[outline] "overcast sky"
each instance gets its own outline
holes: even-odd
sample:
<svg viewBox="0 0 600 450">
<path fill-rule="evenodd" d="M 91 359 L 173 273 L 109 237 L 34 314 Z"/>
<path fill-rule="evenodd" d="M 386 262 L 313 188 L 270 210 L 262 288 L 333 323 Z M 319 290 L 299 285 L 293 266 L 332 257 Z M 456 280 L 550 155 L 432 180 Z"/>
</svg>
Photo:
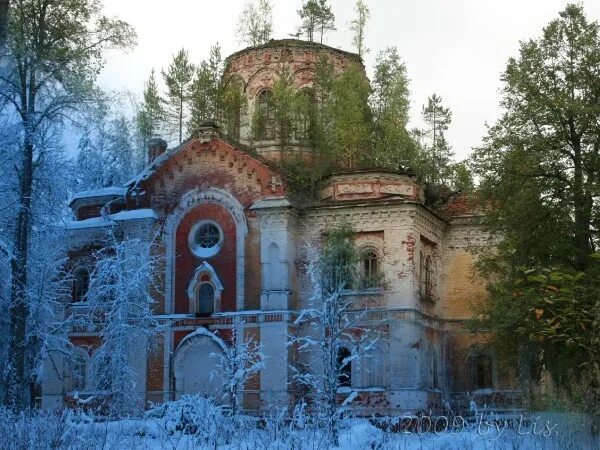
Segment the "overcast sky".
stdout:
<svg viewBox="0 0 600 450">
<path fill-rule="evenodd" d="M 396 46 L 406 65 L 411 84 L 411 126 L 419 126 L 421 107 L 434 92 L 442 96 L 444 102 L 453 112 L 453 120 L 448 137 L 459 159 L 466 157 L 474 146 L 478 146 L 485 131 L 485 122 L 493 123 L 499 114 L 498 104 L 501 73 L 509 57 L 517 55 L 520 40 L 538 37 L 542 28 L 562 10 L 568 2 L 560 0 L 366 0 L 372 12 L 367 31 L 367 46 L 370 50 L 364 61 L 370 74 L 376 54 L 387 46 Z M 139 96 L 152 68 L 160 69 L 167 66 L 173 54 L 182 47 L 186 48 L 195 63 L 205 59 L 212 44 L 220 42 L 224 57 L 243 47 L 237 40 L 235 28 L 244 0 L 104 0 L 106 12 L 125 20 L 135 27 L 138 35 L 138 46 L 127 54 L 110 53 L 99 83 L 106 89 L 129 91 Z M 352 50 L 352 36 L 347 24 L 354 14 L 354 0 L 330 0 L 338 31 L 328 34 L 324 43 L 346 50 Z M 274 7 L 274 38 L 285 38 L 297 30 L 299 23 L 297 12 L 302 0 L 271 0 Z M 600 0 L 582 1 L 589 19 L 600 20 Z"/>
</svg>

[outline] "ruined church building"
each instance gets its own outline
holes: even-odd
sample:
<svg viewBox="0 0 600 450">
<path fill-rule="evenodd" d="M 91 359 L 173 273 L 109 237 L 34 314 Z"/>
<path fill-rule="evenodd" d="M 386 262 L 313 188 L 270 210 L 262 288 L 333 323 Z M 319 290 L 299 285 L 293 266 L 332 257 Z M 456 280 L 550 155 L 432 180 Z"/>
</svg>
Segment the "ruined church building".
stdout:
<svg viewBox="0 0 600 450">
<path fill-rule="evenodd" d="M 156 236 L 165 264 L 156 275 L 163 291 L 156 295 L 156 315 L 166 327 L 155 353 L 146 353 L 147 343 L 141 341 L 130 357 L 138 377 L 137 387 L 146 404 L 181 398 L 183 394 L 210 393 L 219 388 L 210 376 L 216 362 L 209 354 L 220 350 L 211 339 L 194 331 L 203 327 L 227 340 L 234 325 L 263 344 L 267 366 L 245 386 L 240 398 L 246 412 L 266 410 L 275 405 L 291 405 L 298 398 L 289 385 L 292 375 L 290 365 L 303 357 L 286 345 L 286 337 L 299 332 L 294 322 L 311 297 L 310 286 L 299 262 L 304 244 L 318 241 L 331 227 L 348 222 L 355 231 L 354 239 L 361 256 L 358 268 L 366 279 L 381 280 L 359 293 L 370 297 L 383 323 L 382 336 L 365 362 L 348 366 L 351 387 L 359 393 L 351 408 L 366 414 L 390 414 L 402 412 L 439 411 L 450 405 L 459 409 L 474 396 L 488 404 L 512 393 L 514 374 L 501 370 L 493 353 L 486 349 L 484 336 L 471 333 L 465 323 L 472 315 L 471 304 L 486 297 L 485 282 L 474 273 L 474 249 L 489 245 L 489 237 L 482 231 L 478 214 L 468 208 L 460 197 L 454 197 L 441 207 L 431 208 L 425 184 L 411 171 L 357 170 L 334 174 L 325 179 L 316 200 L 300 207 L 290 198 L 285 179 L 274 163 L 281 156 L 273 127 L 265 126 L 258 139 L 251 139 L 251 118 L 256 107 L 268 114 L 273 85 L 282 66 L 288 69 L 299 92 L 312 86 L 317 58 L 327 56 L 338 75 L 353 63 L 363 64 L 359 56 L 323 45 L 287 39 L 240 51 L 228 57 L 222 83 L 235 83 L 246 98 L 248 108 L 237 117 L 233 136 L 225 137 L 217 126 L 208 126 L 177 147 L 168 149 L 164 141 L 153 139 L 146 168 L 125 186 L 78 193 L 70 204 L 75 219 L 69 223 L 70 263 L 75 277 L 72 302 L 66 305 L 66 313 L 86 313 L 84 297 L 93 268 L 91 254 L 110 227 L 117 227 L 126 236 Z M 70 338 L 78 347 L 78 362 L 73 366 L 56 359 L 45 371 L 41 401 L 44 408 L 59 408 L 73 403 L 74 391 L 80 398 L 95 391 L 90 361 L 99 339 L 97 329 L 73 329 Z M 101 217 L 101 210 L 109 203 L 110 215 Z"/>
</svg>

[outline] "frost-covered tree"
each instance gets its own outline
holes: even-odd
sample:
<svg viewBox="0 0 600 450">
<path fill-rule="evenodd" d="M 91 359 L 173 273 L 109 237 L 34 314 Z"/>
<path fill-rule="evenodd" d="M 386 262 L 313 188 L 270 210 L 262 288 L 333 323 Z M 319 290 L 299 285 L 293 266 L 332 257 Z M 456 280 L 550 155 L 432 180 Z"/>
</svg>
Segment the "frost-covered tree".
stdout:
<svg viewBox="0 0 600 450">
<path fill-rule="evenodd" d="M 173 58 L 167 70 L 161 72 L 167 89 L 166 94 L 166 100 L 165 117 L 173 135 L 178 139 L 177 143 L 182 143 L 184 135 L 184 128 L 189 112 L 189 96 L 196 69 L 189 59 L 188 52 L 182 48 Z"/>
<path fill-rule="evenodd" d="M 378 340 L 378 324 L 368 318 L 368 305 L 360 295 L 360 279 L 356 270 L 358 253 L 353 242 L 353 229 L 346 225 L 342 225 L 328 233 L 322 246 L 310 246 L 306 248 L 306 274 L 311 287 L 312 294 L 309 308 L 302 310 L 295 324 L 301 327 L 305 332 L 290 336 L 289 343 L 297 348 L 300 354 L 304 356 L 304 366 L 295 368 L 294 382 L 308 389 L 319 418 L 333 445 L 338 445 L 338 431 L 341 419 L 347 407 L 356 397 L 357 393 L 352 388 L 348 375 L 350 367 L 369 355 Z M 338 401 L 340 395 L 345 395 L 344 401 Z"/>
<path fill-rule="evenodd" d="M 79 142 L 75 176 L 77 190 L 86 190 L 121 185 L 131 178 L 145 163 L 145 152 L 134 144 L 130 122 L 127 118 L 107 110 L 105 105 L 101 105 L 88 117 L 83 129 Z"/>
<path fill-rule="evenodd" d="M 161 259 L 155 252 L 153 242 L 134 237 L 118 239 L 116 231 L 108 233 L 106 246 L 94 254 L 95 265 L 90 277 L 89 289 L 86 297 L 90 310 L 90 315 L 100 328 L 101 344 L 93 354 L 92 369 L 97 389 L 105 395 L 104 399 L 112 412 L 123 414 L 132 413 L 138 407 L 140 399 L 139 388 L 136 388 L 136 361 L 141 351 L 151 347 L 159 330 L 159 323 L 153 313 L 154 301 L 152 294 L 159 290 L 154 277 Z"/>
<path fill-rule="evenodd" d="M 271 39 L 273 31 L 272 6 L 270 0 L 248 0 L 244 5 L 243 9 L 238 19 L 237 32 L 239 42 L 251 46 L 256 46 L 264 44 Z"/>
<path fill-rule="evenodd" d="M 29 252 L 30 258 L 27 265 L 27 278 L 26 295 L 28 311 L 24 350 L 26 382 L 30 387 L 41 381 L 44 375 L 42 362 L 51 354 L 60 353 L 63 358 L 70 358 L 72 347 L 67 336 L 71 323 L 70 317 L 64 317 L 63 312 L 64 301 L 71 293 L 70 275 L 67 270 L 66 263 L 67 248 L 65 231 L 60 225 L 64 216 L 64 205 L 71 194 L 71 178 L 72 168 L 60 148 L 62 145 L 60 133 L 53 127 L 42 134 L 38 146 L 44 150 L 45 158 L 35 172 L 32 198 L 32 229 L 29 239 Z M 9 318 L 8 311 L 9 306 L 12 253 L 9 241 L 2 236 L 7 228 L 11 226 L 14 213 L 11 209 L 0 206 L 0 240 L 6 243 L 1 245 L 7 252 L 0 251 L 0 279 L 8 281 L 0 289 L 0 322 L 4 329 L 8 329 Z M 13 366 L 6 363 L 6 351 L 8 332 L 0 338 L 0 363 L 4 380 L 13 376 Z M 15 198 L 14 185 L 6 192 L 4 198 Z M 4 391 L 4 387 L 15 388 L 1 384 L 0 393 L 16 395 L 14 391 Z M 11 150 L 18 151 L 18 145 Z"/>
<path fill-rule="evenodd" d="M 250 379 L 260 372 L 264 367 L 264 361 L 265 357 L 263 353 L 262 345 L 254 339 L 251 335 L 243 336 L 243 330 L 239 330 L 239 324 L 235 324 L 233 330 L 230 346 L 208 331 L 204 333 L 212 336 L 213 340 L 218 343 L 222 351 L 221 353 L 212 353 L 211 357 L 217 359 L 217 374 L 223 382 L 224 393 L 230 405 L 232 416 L 236 416 L 238 412 L 238 397 L 239 393 Z"/>
<path fill-rule="evenodd" d="M 29 315 L 27 297 L 28 269 L 33 214 L 32 205 L 36 170 L 47 156 L 42 145 L 43 135 L 53 126 L 59 126 L 65 119 L 73 116 L 78 107 L 94 93 L 92 87 L 102 65 L 102 56 L 105 49 L 129 47 L 135 41 L 135 33 L 125 22 L 103 16 L 100 2 L 96 0 L 15 0 L 10 3 L 6 47 L 12 63 L 0 73 L 0 104 L 5 107 L 4 112 L 18 118 L 19 151 L 11 178 L 18 180 L 14 210 L 16 214 L 13 224 L 11 279 L 9 342 L 8 361 L 10 376 L 6 381 L 9 386 L 6 402 L 20 409 L 29 406 L 30 387 L 27 381 L 25 353 L 27 322 Z M 0 55 L 3 61 L 7 55 Z"/>
</svg>

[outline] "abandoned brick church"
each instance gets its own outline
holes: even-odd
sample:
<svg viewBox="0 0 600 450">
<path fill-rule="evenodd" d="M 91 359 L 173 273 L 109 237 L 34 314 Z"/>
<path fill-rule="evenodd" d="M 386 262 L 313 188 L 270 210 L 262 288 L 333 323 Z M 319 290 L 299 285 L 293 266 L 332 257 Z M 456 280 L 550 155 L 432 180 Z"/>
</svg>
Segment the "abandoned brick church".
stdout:
<svg viewBox="0 0 600 450">
<path fill-rule="evenodd" d="M 273 131 L 266 127 L 259 140 L 250 140 L 250 119 L 254 108 L 269 109 L 269 96 L 282 65 L 288 68 L 298 91 L 312 86 L 317 58 L 326 55 L 339 75 L 352 63 L 362 64 L 359 56 L 322 45 L 287 39 L 244 50 L 227 57 L 223 83 L 237 83 L 250 109 L 239 117 L 236 136 L 225 138 L 216 126 L 208 126 L 176 148 L 168 148 L 164 141 L 153 139 L 147 167 L 126 185 L 80 193 L 69 203 L 75 219 L 68 224 L 71 263 L 75 276 L 72 302 L 65 311 L 85 314 L 84 296 L 91 270 L 90 250 L 105 234 L 107 227 L 118 227 L 127 235 L 148 237 L 158 234 L 165 263 L 157 277 L 163 290 L 156 297 L 156 315 L 167 328 L 160 338 L 159 351 L 148 355 L 143 341 L 130 353 L 138 378 L 137 387 L 146 402 L 158 402 L 216 389 L 211 373 L 215 362 L 208 356 L 219 348 L 202 334 L 189 335 L 202 326 L 226 338 L 236 323 L 263 344 L 267 366 L 245 386 L 241 399 L 246 410 L 255 411 L 292 403 L 290 363 L 299 356 L 286 345 L 286 336 L 297 332 L 294 322 L 310 295 L 310 287 L 297 262 L 303 246 L 343 221 L 351 223 L 362 260 L 359 268 L 367 278 L 386 280 L 360 293 L 377 300 L 380 316 L 385 319 L 384 335 L 364 365 L 349 366 L 350 384 L 359 394 L 351 407 L 366 413 L 439 410 L 446 405 L 458 405 L 475 394 L 489 402 L 494 395 L 512 394 L 514 374 L 499 367 L 494 354 L 485 347 L 485 336 L 470 333 L 465 323 L 472 315 L 471 304 L 486 298 L 485 283 L 474 274 L 474 248 L 490 245 L 489 237 L 482 231 L 478 214 L 466 207 L 460 197 L 454 197 L 441 207 L 431 208 L 427 187 L 410 171 L 359 170 L 335 174 L 324 180 L 318 198 L 301 206 L 291 199 L 284 178 L 273 162 L 281 156 Z M 42 388 L 42 407 L 59 408 L 71 401 L 75 390 L 81 395 L 94 390 L 90 361 L 98 340 L 97 329 L 72 329 L 71 338 L 81 351 L 75 368 L 56 359 L 46 370 Z M 111 214 L 101 216 L 101 210 L 109 203 Z"/>
</svg>

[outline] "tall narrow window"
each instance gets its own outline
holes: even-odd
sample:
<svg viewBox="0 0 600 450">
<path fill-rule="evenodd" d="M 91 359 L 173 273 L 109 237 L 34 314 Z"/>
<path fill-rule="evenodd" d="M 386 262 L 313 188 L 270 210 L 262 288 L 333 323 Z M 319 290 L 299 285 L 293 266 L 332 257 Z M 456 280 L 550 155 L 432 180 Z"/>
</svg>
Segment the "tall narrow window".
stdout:
<svg viewBox="0 0 600 450">
<path fill-rule="evenodd" d="M 433 300 L 433 294 L 432 273 L 433 269 L 431 257 L 430 256 L 426 256 L 420 251 L 419 284 L 419 292 L 421 300 Z"/>
<path fill-rule="evenodd" d="M 264 90 L 259 93 L 257 101 L 257 108 L 255 120 L 256 138 L 258 140 L 271 140 L 275 138 L 275 130 L 273 100 L 272 92 L 268 90 Z"/>
<path fill-rule="evenodd" d="M 199 316 L 206 316 L 212 314 L 214 311 L 214 302 L 215 296 L 214 287 L 209 283 L 204 283 L 200 285 L 198 293 L 198 306 L 197 311 Z"/>
<path fill-rule="evenodd" d="M 493 386 L 492 361 L 490 356 L 486 354 L 479 354 L 474 357 L 472 361 L 473 381 L 474 389 L 492 388 Z"/>
<path fill-rule="evenodd" d="M 439 388 L 438 369 L 438 361 L 437 354 L 434 350 L 431 355 L 431 372 L 430 376 L 431 382 L 431 388 L 435 389 Z"/>
<path fill-rule="evenodd" d="M 348 349 L 344 347 L 340 347 L 338 350 L 337 360 L 338 368 L 338 385 L 341 387 L 351 387 L 352 383 L 352 373 L 351 362 L 347 360 L 351 357 L 351 353 Z"/>
<path fill-rule="evenodd" d="M 423 253 L 422 250 L 419 254 L 419 294 L 421 298 L 421 299 L 425 299 L 426 295 L 426 286 L 425 263 L 425 258 Z"/>
<path fill-rule="evenodd" d="M 362 264 L 363 286 L 366 288 L 370 288 L 378 286 L 379 282 L 379 258 L 376 252 L 372 250 L 368 250 L 363 253 L 362 258 Z"/>
<path fill-rule="evenodd" d="M 431 300 L 433 298 L 432 291 L 432 266 L 431 257 L 427 255 L 425 262 L 425 296 L 427 300 Z"/>
<path fill-rule="evenodd" d="M 84 300 L 89 288 L 90 275 L 87 269 L 81 268 L 76 271 L 74 276 L 73 285 L 73 302 L 75 303 L 80 302 Z"/>
<path fill-rule="evenodd" d="M 297 107 L 297 114 L 295 130 L 295 138 L 301 141 L 308 140 L 311 133 L 312 120 L 314 111 L 315 99 L 314 91 L 311 89 L 303 89 L 297 93 L 296 97 Z"/>
<path fill-rule="evenodd" d="M 85 389 L 87 378 L 87 366 L 85 358 L 79 355 L 74 362 L 73 375 L 73 389 L 78 391 L 82 391 Z"/>
</svg>

